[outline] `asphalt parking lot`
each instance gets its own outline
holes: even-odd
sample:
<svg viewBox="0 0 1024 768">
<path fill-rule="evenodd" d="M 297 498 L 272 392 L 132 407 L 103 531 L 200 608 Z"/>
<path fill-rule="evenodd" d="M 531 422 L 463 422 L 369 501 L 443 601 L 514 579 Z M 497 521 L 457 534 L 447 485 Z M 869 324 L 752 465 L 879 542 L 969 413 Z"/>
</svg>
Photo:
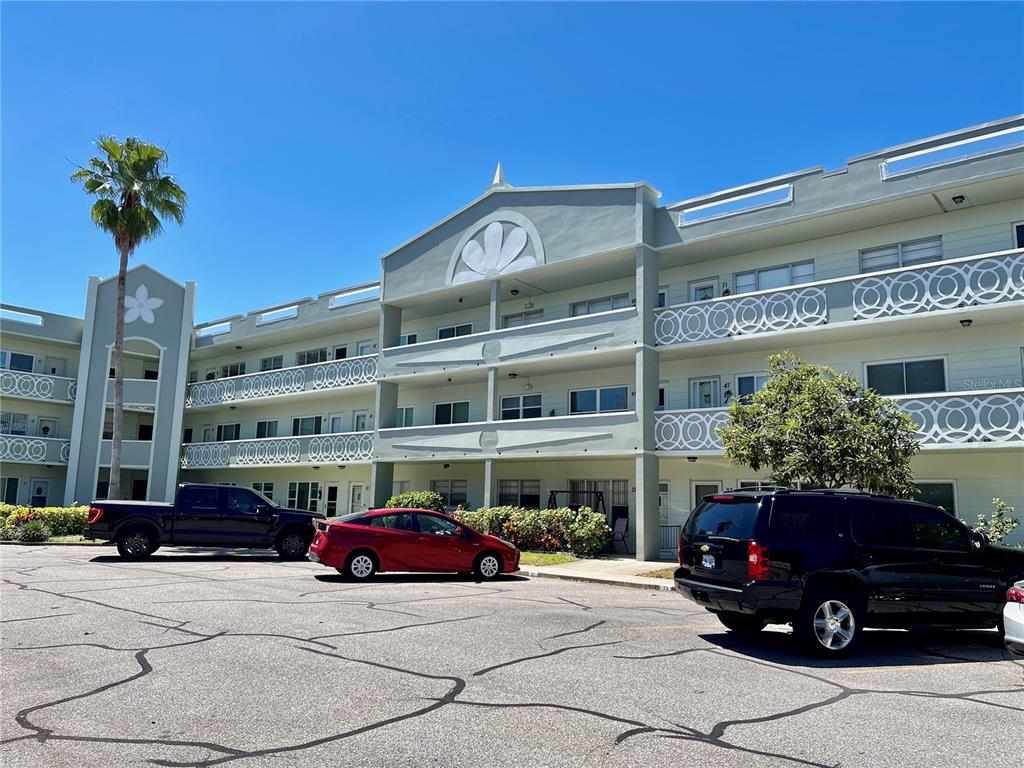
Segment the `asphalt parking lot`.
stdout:
<svg viewBox="0 0 1024 768">
<path fill-rule="evenodd" d="M 266 556 L 163 549 L 144 563 L 124 563 L 108 548 L 3 546 L 2 557 L 2 695 L 0 762 L 5 766 L 415 766 L 777 766 L 992 766 L 1019 763 L 1024 725 L 1024 663 L 1007 657 L 992 631 L 928 636 L 871 631 L 860 656 L 845 662 L 818 662 L 796 653 L 784 628 L 768 631 L 756 642 L 736 640 L 710 616 L 674 594 L 511 576 L 487 585 L 462 578 L 384 575 L 368 586 L 348 583 L 321 566 Z"/>
</svg>

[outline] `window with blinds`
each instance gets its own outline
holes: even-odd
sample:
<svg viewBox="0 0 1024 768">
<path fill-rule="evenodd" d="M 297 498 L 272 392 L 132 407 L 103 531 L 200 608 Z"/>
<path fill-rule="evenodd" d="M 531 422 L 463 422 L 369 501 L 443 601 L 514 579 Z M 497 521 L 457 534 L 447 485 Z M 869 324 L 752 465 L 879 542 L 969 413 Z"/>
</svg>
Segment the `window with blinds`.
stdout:
<svg viewBox="0 0 1024 768">
<path fill-rule="evenodd" d="M 910 266 L 941 260 L 943 257 L 941 236 L 894 244 L 860 251 L 860 268 L 862 273 L 871 272 Z"/>
<path fill-rule="evenodd" d="M 514 506 L 531 509 L 538 509 L 540 505 L 540 485 L 539 480 L 498 480 L 498 505 L 503 506 Z"/>
</svg>

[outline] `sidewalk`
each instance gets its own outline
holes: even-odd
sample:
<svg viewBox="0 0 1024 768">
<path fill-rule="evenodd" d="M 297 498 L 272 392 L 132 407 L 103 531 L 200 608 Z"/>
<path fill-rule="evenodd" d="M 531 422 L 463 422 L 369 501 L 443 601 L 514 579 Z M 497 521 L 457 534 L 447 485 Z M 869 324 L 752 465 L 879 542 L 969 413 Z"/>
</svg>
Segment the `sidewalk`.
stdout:
<svg viewBox="0 0 1024 768">
<path fill-rule="evenodd" d="M 675 588 L 672 579 L 656 578 L 641 575 L 655 570 L 672 569 L 675 564 L 670 561 L 639 561 L 631 557 L 600 557 L 592 559 L 580 559 L 572 562 L 555 565 L 538 566 L 534 565 L 521 566 L 520 573 L 529 577 L 545 577 L 655 590 L 670 591 Z"/>
</svg>

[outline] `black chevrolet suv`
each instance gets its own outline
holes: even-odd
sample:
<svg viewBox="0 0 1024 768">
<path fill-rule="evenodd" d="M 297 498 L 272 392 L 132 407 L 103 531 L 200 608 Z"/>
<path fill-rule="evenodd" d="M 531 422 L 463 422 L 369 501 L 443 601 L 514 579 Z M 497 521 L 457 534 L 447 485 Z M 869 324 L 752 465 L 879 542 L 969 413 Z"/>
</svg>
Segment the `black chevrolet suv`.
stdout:
<svg viewBox="0 0 1024 768">
<path fill-rule="evenodd" d="M 706 497 L 690 515 L 680 534 L 675 582 L 678 592 L 714 612 L 729 630 L 755 634 L 768 623 L 791 623 L 795 634 L 811 651 L 828 656 L 846 654 L 857 645 L 863 627 L 912 628 L 989 628 L 998 626 L 1008 586 L 1024 577 L 1024 552 L 987 542 L 942 508 L 878 495 L 839 491 L 733 491 Z"/>
</svg>

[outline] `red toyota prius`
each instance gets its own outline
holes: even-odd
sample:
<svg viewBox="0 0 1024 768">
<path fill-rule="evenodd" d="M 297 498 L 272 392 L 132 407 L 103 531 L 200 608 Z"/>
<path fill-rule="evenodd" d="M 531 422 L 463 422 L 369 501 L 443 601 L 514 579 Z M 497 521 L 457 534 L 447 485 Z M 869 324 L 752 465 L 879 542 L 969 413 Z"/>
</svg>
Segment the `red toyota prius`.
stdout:
<svg viewBox="0 0 1024 768">
<path fill-rule="evenodd" d="M 417 571 L 474 573 L 482 579 L 494 579 L 500 574 L 518 571 L 520 553 L 513 545 L 495 536 L 480 533 L 448 516 L 430 510 L 401 508 L 397 509 L 378 509 L 315 522 L 317 528 L 308 553 L 308 559 L 334 568 L 351 579 L 364 581 L 380 571 Z"/>
</svg>

